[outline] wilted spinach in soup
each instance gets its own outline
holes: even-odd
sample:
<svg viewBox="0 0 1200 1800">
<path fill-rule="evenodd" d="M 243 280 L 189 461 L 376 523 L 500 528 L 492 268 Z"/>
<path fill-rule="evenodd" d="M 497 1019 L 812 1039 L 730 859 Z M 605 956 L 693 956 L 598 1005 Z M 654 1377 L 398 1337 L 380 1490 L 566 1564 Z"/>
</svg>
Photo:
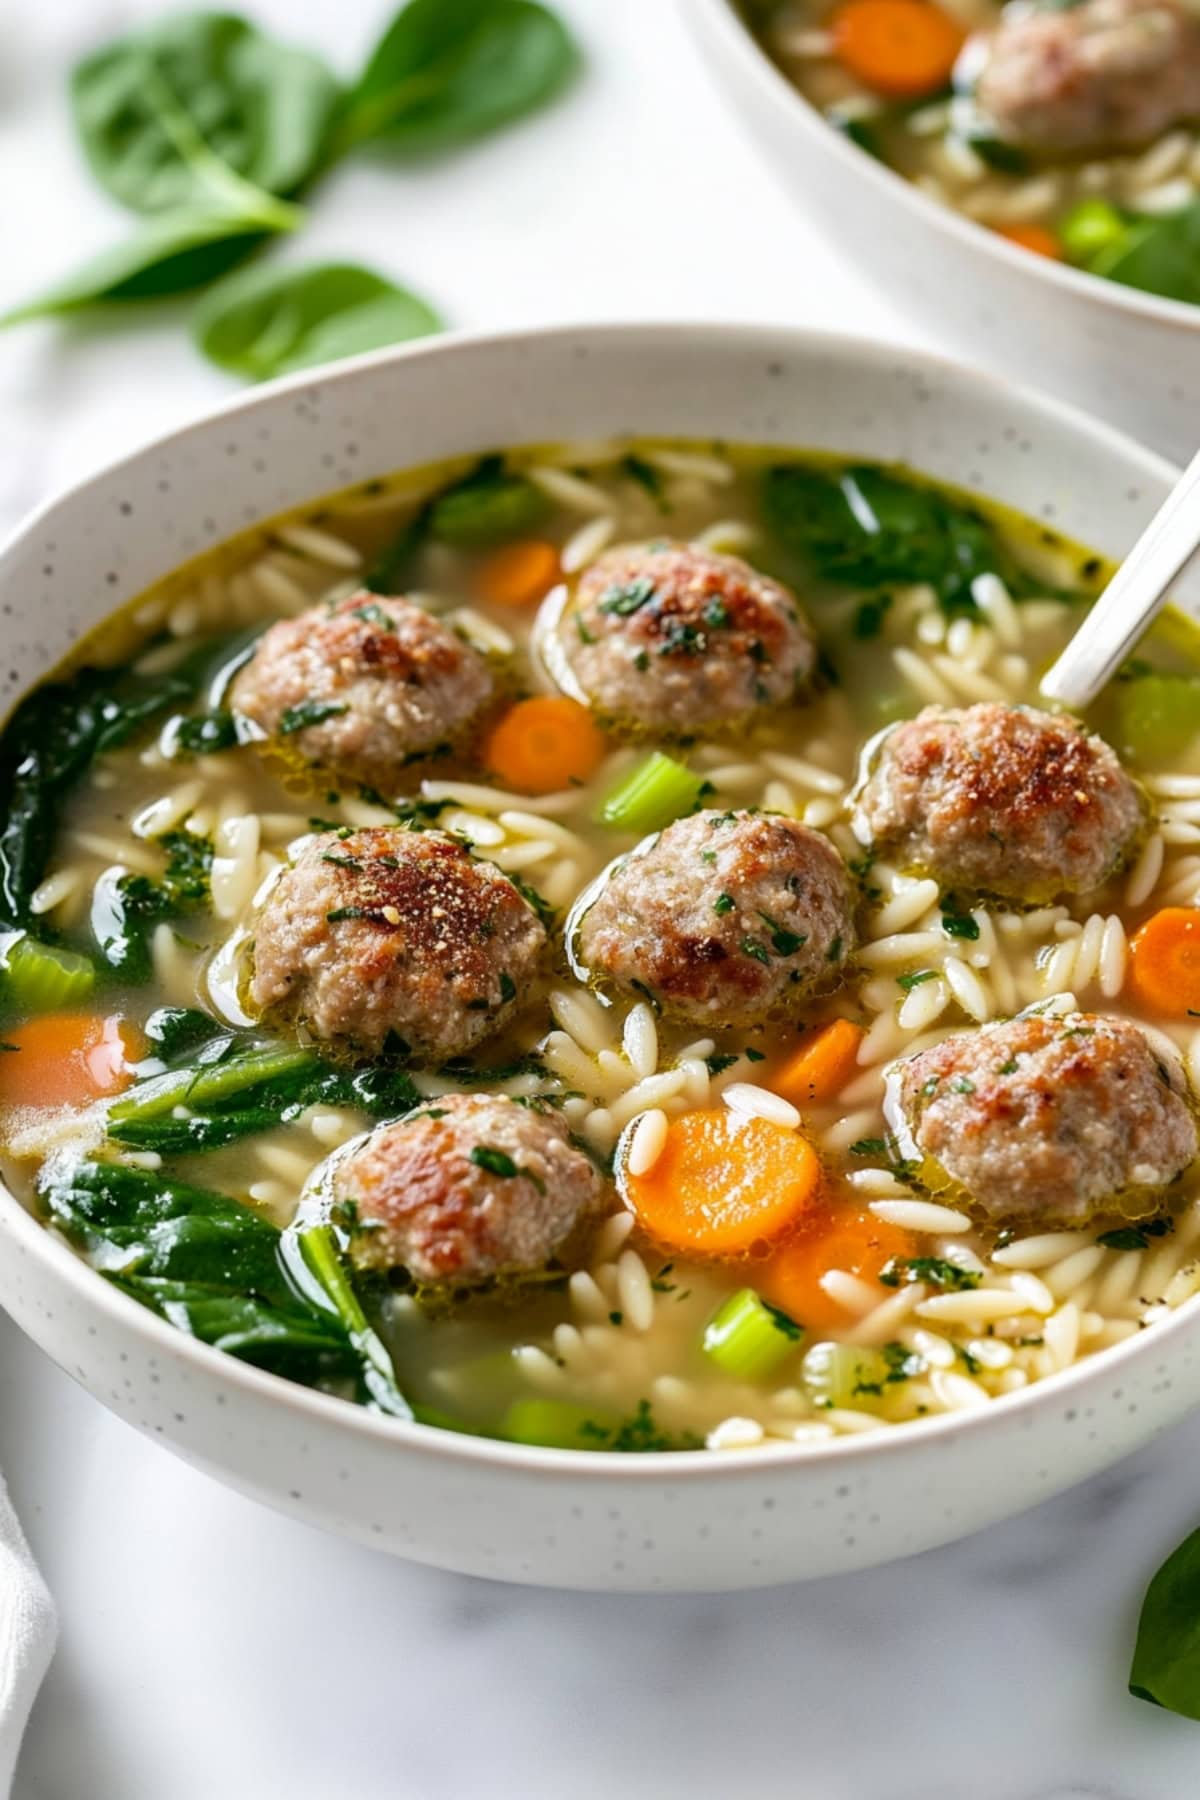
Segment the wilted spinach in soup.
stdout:
<svg viewBox="0 0 1200 1800">
<path fill-rule="evenodd" d="M 1200 303 L 1200 14 L 1184 0 L 906 0 L 747 0 L 746 15 L 781 68 L 838 129 L 927 192 L 1022 247 L 1124 284 L 1176 300 Z"/>
<path fill-rule="evenodd" d="M 179 573 L 109 622 L 14 714 L 2 739 L 3 1165 L 15 1192 L 110 1282 L 187 1333 L 270 1370 L 397 1415 L 527 1443 L 628 1451 L 815 1441 L 987 1403 L 1136 1334 L 1200 1289 L 1195 1094 L 1200 976 L 1200 653 L 1194 628 L 1170 613 L 1085 723 L 1037 709 L 1036 683 L 1103 579 L 1101 563 L 1039 527 L 901 472 L 767 450 L 638 441 L 524 451 L 371 483 L 243 538 Z"/>
</svg>

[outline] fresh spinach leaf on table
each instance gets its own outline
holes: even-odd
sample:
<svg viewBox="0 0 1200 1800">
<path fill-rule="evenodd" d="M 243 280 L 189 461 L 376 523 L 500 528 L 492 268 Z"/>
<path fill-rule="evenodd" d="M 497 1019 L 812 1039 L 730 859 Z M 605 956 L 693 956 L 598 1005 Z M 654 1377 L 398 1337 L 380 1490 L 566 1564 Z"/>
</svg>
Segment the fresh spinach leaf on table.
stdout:
<svg viewBox="0 0 1200 1800">
<path fill-rule="evenodd" d="M 577 53 L 571 37 L 557 15 L 533 0 L 409 0 L 386 30 L 347 97 L 335 140 L 343 148 L 374 138 L 409 151 L 435 150 L 464 142 L 520 117 L 555 95 L 576 67 Z"/>
<path fill-rule="evenodd" d="M 1200 1719 L 1200 1529 L 1190 1534 L 1157 1571 L 1147 1591 L 1140 1616 L 1129 1684 L 1131 1692 L 1137 1697 L 1191 1719 Z"/>
<path fill-rule="evenodd" d="M 321 162 L 330 123 L 340 99 L 339 83 L 318 56 L 272 39 L 241 18 L 222 12 L 189 12 L 164 18 L 126 34 L 86 58 L 76 69 L 70 83 L 75 122 L 92 173 L 119 202 L 136 211 L 155 214 L 230 198 L 244 204 L 247 185 L 261 196 L 292 196 L 313 176 Z"/>
<path fill-rule="evenodd" d="M 194 317 L 193 332 L 197 345 L 212 362 L 256 381 L 441 330 L 442 322 L 425 302 L 380 275 L 353 264 L 331 263 L 290 267 L 265 267 L 246 271 L 221 284 L 203 299 Z"/>
<path fill-rule="evenodd" d="M 100 252 L 51 288 L 0 317 L 0 326 L 8 326 L 41 317 L 71 313 L 96 304 L 163 298 L 200 287 L 225 274 L 281 227 L 261 216 L 221 209 L 196 207 L 174 211 L 150 220 L 127 239 Z"/>
</svg>

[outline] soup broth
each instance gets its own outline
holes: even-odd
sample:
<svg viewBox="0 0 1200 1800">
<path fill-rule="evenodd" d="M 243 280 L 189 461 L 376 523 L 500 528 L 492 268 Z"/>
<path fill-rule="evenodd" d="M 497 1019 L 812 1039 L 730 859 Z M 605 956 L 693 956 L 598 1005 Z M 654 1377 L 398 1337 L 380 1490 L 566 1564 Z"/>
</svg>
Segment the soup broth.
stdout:
<svg viewBox="0 0 1200 1800">
<path fill-rule="evenodd" d="M 889 1070 L 947 1038 L 1020 1015 L 1134 1020 L 1190 1113 L 1200 1033 L 1131 980 L 1130 939 L 1151 918 L 1200 901 L 1200 643 L 1180 615 L 1168 614 L 1090 718 L 1137 780 L 1142 820 L 1098 886 L 1033 901 L 968 893 L 865 843 L 850 814 L 866 746 L 923 709 L 1026 704 L 1107 574 L 1099 559 L 1038 525 L 895 472 L 746 447 L 642 440 L 527 450 L 374 482 L 253 532 L 174 575 L 105 625 L 9 722 L 6 755 L 3 1170 L 13 1191 L 108 1279 L 183 1329 L 292 1378 L 448 1428 L 579 1449 L 652 1450 L 818 1441 L 990 1403 L 1145 1330 L 1200 1289 L 1200 1197 L 1190 1168 L 1152 1199 L 1115 1194 L 1082 1221 L 1029 1216 L 1006 1226 L 922 1154 L 888 1096 Z M 264 907 L 317 837 L 332 881 L 371 831 L 396 826 L 448 840 L 518 882 L 551 932 L 542 976 L 501 986 L 503 1019 L 462 1054 L 423 1059 L 393 1034 L 368 1058 L 255 1004 Z M 654 987 L 598 979 L 579 949 L 604 874 L 691 813 L 802 822 L 845 862 L 855 934 L 828 944 L 829 974 L 751 1023 L 685 1019 Z M 587 570 L 616 545 L 669 543 L 744 561 L 798 596 L 820 650 L 793 703 L 760 706 L 728 726 L 671 733 L 607 716 L 502 754 L 500 730 L 520 700 L 577 684 L 562 647 Z M 519 1099 L 531 1120 L 554 1119 L 588 1158 L 600 1199 L 538 1268 L 443 1280 L 354 1252 L 355 1209 L 329 1205 L 331 1174 L 384 1119 L 443 1120 L 450 1097 L 479 1093 Z M 306 698 L 268 743 L 237 708 L 237 680 L 265 627 L 347 599 L 369 622 L 398 593 L 478 650 L 498 684 L 484 732 L 410 759 L 400 783 L 340 779 L 311 767 L 296 744 L 320 719 Z M 780 1205 L 725 1252 L 722 1169 L 743 1169 L 757 1130 Z M 763 908 L 741 947 L 763 969 L 799 957 L 805 939 Z M 703 1114 L 725 1148 L 696 1174 L 679 1132 Z M 529 1173 L 487 1144 L 471 1153 L 481 1180 Z M 707 1179 L 713 1196 L 681 1229 L 680 1196 Z M 646 591 L 617 583 L 600 604 L 633 613 Z"/>
</svg>

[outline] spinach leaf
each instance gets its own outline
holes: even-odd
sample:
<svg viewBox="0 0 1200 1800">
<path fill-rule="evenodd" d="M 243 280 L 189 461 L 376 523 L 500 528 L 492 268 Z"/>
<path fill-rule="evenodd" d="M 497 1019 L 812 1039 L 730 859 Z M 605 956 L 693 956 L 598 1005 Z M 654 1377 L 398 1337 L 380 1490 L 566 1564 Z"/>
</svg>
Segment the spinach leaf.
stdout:
<svg viewBox="0 0 1200 1800">
<path fill-rule="evenodd" d="M 86 1253 L 113 1284 L 179 1328 L 242 1359 L 310 1383 L 359 1375 L 361 1356 L 337 1320 L 298 1293 L 280 1261 L 281 1234 L 262 1216 L 221 1194 L 169 1179 L 157 1172 L 84 1161 L 68 1172 L 43 1178 L 39 1197 L 50 1219 Z"/>
<path fill-rule="evenodd" d="M 151 219 L 130 238 L 99 253 L 72 274 L 41 295 L 0 316 L 0 328 L 44 316 L 68 313 L 97 304 L 159 298 L 193 289 L 227 273 L 277 230 L 293 228 L 249 212 L 195 207 Z"/>
<path fill-rule="evenodd" d="M 292 195 L 311 177 L 321 160 L 328 128 L 340 97 L 335 78 L 315 55 L 269 39 L 243 19 L 221 12 L 192 12 L 166 17 L 114 41 L 84 60 L 73 73 L 71 92 L 76 124 L 90 166 L 98 181 L 121 203 L 138 212 L 155 213 L 206 204 L 247 184 L 268 195 Z"/>
<path fill-rule="evenodd" d="M 185 916 L 207 907 L 210 899 L 209 879 L 214 848 L 208 839 L 185 831 L 172 831 L 158 840 L 168 859 L 161 879 L 126 872 L 117 867 L 105 871 L 94 885 L 91 912 L 91 928 L 99 950 L 111 969 L 131 982 L 148 979 L 151 962 L 148 941 L 149 927 L 163 920 Z"/>
<path fill-rule="evenodd" d="M 174 704 L 193 698 L 225 639 L 204 643 L 170 672 L 150 677 L 85 667 L 66 681 L 40 688 L 21 703 L 0 738 L 0 919 L 11 925 L 30 925 L 29 898 L 44 874 L 64 796 L 97 755 L 128 740 L 145 724 Z"/>
<path fill-rule="evenodd" d="M 995 572 L 1016 592 L 1029 591 L 1029 584 L 1000 545 L 990 524 L 979 514 L 937 492 L 879 468 L 858 467 L 833 476 L 794 465 L 777 465 L 766 472 L 762 504 L 769 527 L 785 546 L 798 554 L 823 577 L 867 589 L 897 582 L 928 582 L 936 588 L 945 611 L 975 612 L 970 583 L 983 572 Z"/>
<path fill-rule="evenodd" d="M 219 1034 L 224 1035 L 222 1026 L 208 1014 L 196 1008 L 164 1007 L 156 1010 L 144 1023 L 144 1034 L 159 1056 L 171 1058 L 193 1048 Z"/>
<path fill-rule="evenodd" d="M 430 506 L 429 531 L 434 537 L 460 548 L 485 548 L 526 531 L 544 516 L 549 504 L 541 490 L 523 476 L 506 473 L 502 456 L 490 455 L 482 459 L 471 474 L 442 493 Z"/>
<path fill-rule="evenodd" d="M 108 1276 L 113 1285 L 190 1335 L 251 1364 L 308 1385 L 357 1373 L 358 1359 L 344 1334 L 333 1321 L 292 1301 L 266 1301 L 249 1294 L 224 1292 L 217 1287 L 150 1276 Z"/>
<path fill-rule="evenodd" d="M 1178 213 L 1135 219 L 1126 231 L 1098 253 L 1088 264 L 1090 271 L 1105 278 L 1167 298 L 1200 305 L 1200 198 Z"/>
<path fill-rule="evenodd" d="M 374 272 L 351 264 L 330 263 L 293 267 L 253 269 L 233 277 L 204 298 L 193 320 L 193 333 L 199 349 L 219 366 L 252 379 L 264 379 L 441 330 L 441 320 L 422 300 Z"/>
<path fill-rule="evenodd" d="M 1148 1588 L 1141 1611 L 1129 1682 L 1132 1695 L 1189 1718 L 1200 1719 L 1200 1529 L 1190 1534 L 1157 1571 Z"/>
<path fill-rule="evenodd" d="M 555 94 L 574 70 L 578 54 L 567 31 L 555 14 L 533 0 L 409 0 L 382 36 L 346 103 L 337 140 L 340 148 L 378 137 L 410 152 L 439 149 L 477 137 L 536 108 Z"/>
<path fill-rule="evenodd" d="M 381 550 L 363 577 L 363 584 L 370 592 L 386 596 L 402 595 L 412 583 L 415 559 L 428 534 L 430 507 L 422 506 L 400 528 L 395 538 Z"/>
<path fill-rule="evenodd" d="M 243 1040 L 227 1032 L 186 1061 L 136 1084 L 109 1108 L 108 1134 L 112 1142 L 169 1156 L 215 1149 L 291 1120 L 315 1103 L 352 1107 L 380 1118 L 395 1118 L 419 1103 L 420 1096 L 405 1071 L 377 1065 L 357 1070 L 325 1064 L 312 1052 Z"/>
</svg>

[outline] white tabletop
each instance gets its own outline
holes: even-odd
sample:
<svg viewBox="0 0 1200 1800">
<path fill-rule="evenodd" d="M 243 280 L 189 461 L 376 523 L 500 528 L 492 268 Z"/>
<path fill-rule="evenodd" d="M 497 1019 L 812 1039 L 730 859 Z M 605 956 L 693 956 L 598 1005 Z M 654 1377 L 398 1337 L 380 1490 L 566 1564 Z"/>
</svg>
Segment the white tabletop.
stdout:
<svg viewBox="0 0 1200 1800">
<path fill-rule="evenodd" d="M 964 1544 L 877 1572 L 752 1595 L 685 1599 L 555 1594 L 495 1586 L 391 1561 L 281 1519 L 200 1476 L 114 1420 L 0 1321 L 0 1462 L 62 1612 L 62 1646 L 33 1718 L 17 1784 L 18 1800 L 492 1800 L 570 1800 L 772 1793 L 812 1800 L 1188 1800 L 1200 1790 L 1200 1729 L 1126 1697 L 1125 1680 L 1137 1604 L 1151 1570 L 1200 1516 L 1200 1418 L 1084 1489 Z M 694 59 L 672 0 L 560 0 L 588 49 L 587 78 L 551 113 L 481 147 L 416 171 L 365 160 L 335 173 L 314 203 L 310 227 L 289 254 L 363 259 L 418 287 L 463 327 L 606 317 L 785 319 L 878 335 L 914 335 L 805 227 L 743 142 Z M 232 388 L 190 348 L 184 304 L 128 313 L 110 327 L 32 327 L 0 340 L 0 524 L 116 452 L 195 413 Z M 5 22 L 0 81 L 0 185 L 9 255 L 0 260 L 0 308 L 32 291 L 123 227 L 81 169 L 67 128 L 62 73 L 75 54 L 127 21 L 162 9 L 145 0 L 25 0 Z M 255 16 L 311 38 L 348 68 L 391 9 L 387 0 L 254 0 Z"/>
</svg>

